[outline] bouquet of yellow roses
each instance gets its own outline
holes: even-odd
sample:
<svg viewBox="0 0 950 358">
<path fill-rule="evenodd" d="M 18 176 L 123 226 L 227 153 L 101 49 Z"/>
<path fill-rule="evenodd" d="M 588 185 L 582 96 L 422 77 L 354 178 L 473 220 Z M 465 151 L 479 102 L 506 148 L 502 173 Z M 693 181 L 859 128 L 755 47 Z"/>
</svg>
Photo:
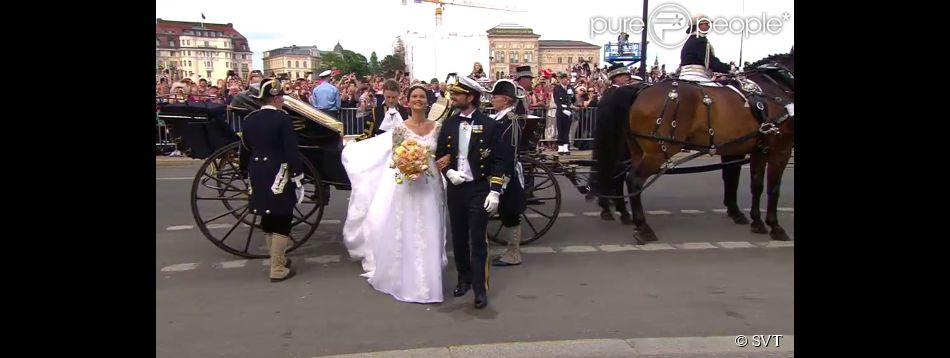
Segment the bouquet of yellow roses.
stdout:
<svg viewBox="0 0 950 358">
<path fill-rule="evenodd" d="M 434 155 L 429 153 L 428 149 L 413 139 L 405 139 L 401 144 L 394 149 L 393 156 L 390 168 L 398 169 L 398 173 L 396 173 L 395 178 L 397 184 L 402 184 L 406 179 L 413 181 L 419 179 L 422 175 L 429 176 L 434 175 L 429 171 L 428 160 L 429 156 L 434 157 Z"/>
</svg>

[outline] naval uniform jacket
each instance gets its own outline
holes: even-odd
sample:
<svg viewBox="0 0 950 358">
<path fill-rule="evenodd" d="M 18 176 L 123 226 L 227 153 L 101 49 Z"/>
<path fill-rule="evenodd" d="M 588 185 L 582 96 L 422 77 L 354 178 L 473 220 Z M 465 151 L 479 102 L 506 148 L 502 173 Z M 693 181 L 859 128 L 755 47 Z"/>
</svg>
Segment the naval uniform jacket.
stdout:
<svg viewBox="0 0 950 358">
<path fill-rule="evenodd" d="M 514 107 L 510 107 L 501 111 L 495 115 L 497 123 L 496 128 L 498 141 L 495 146 L 494 153 L 497 157 L 497 161 L 504 166 L 500 180 L 493 177 L 491 181 L 491 190 L 501 193 L 499 208 L 499 214 L 519 216 L 526 208 L 525 195 L 522 180 L 523 175 L 520 163 L 517 158 L 519 143 L 523 137 L 522 132 L 524 128 L 524 118 L 514 112 L 519 111 Z"/>
<path fill-rule="evenodd" d="M 474 183 L 482 182 L 490 179 L 492 190 L 496 190 L 494 184 L 497 180 L 500 189 L 506 166 L 502 153 L 497 153 L 500 141 L 496 130 L 498 126 L 497 122 L 477 109 L 472 113 L 471 124 L 473 128 L 471 134 L 467 156 Z M 449 153 L 451 159 L 450 164 L 441 171 L 444 175 L 449 169 L 461 171 L 457 158 L 459 154 L 459 132 L 461 119 L 460 114 L 456 113 L 445 120 L 439 135 L 436 153 L 437 159 Z"/>
<path fill-rule="evenodd" d="M 554 100 L 557 106 L 556 116 L 561 117 L 569 117 L 571 116 L 562 112 L 565 110 L 571 111 L 571 105 L 574 101 L 574 89 L 573 85 L 563 86 L 559 84 L 554 87 Z"/>
<path fill-rule="evenodd" d="M 240 167 L 243 174 L 249 176 L 251 193 L 250 204 L 251 213 L 259 215 L 292 215 L 297 202 L 295 189 L 303 177 L 303 163 L 298 147 L 297 135 L 293 128 L 292 119 L 283 111 L 271 106 L 264 106 L 259 110 L 255 111 L 246 116 L 242 124 L 242 137 L 240 149 Z"/>
</svg>

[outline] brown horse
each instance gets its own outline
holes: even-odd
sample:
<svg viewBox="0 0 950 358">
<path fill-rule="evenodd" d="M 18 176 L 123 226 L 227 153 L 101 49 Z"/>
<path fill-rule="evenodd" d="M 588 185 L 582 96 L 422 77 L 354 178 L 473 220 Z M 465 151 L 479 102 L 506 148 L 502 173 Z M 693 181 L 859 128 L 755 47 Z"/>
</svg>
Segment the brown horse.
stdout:
<svg viewBox="0 0 950 358">
<path fill-rule="evenodd" d="M 728 158 L 740 158 L 750 153 L 751 181 L 753 200 L 751 213 L 753 233 L 768 233 L 765 224 L 771 227 L 771 237 L 775 240 L 789 240 L 787 233 L 778 223 L 777 206 L 782 174 L 790 158 L 794 142 L 794 119 L 788 109 L 794 98 L 794 57 L 790 54 L 774 55 L 750 65 L 751 69 L 739 75 L 755 82 L 761 91 L 759 96 L 750 97 L 748 103 L 733 90 L 726 87 L 712 87 L 670 79 L 639 90 L 633 88 L 616 91 L 615 95 L 602 99 L 601 105 L 610 107 L 612 115 L 598 117 L 598 138 L 595 144 L 595 157 L 599 183 L 609 182 L 610 168 L 615 168 L 620 157 L 616 152 L 625 146 L 630 154 L 630 172 L 634 186 L 631 202 L 634 222 L 637 226 L 635 237 L 640 244 L 658 239 L 645 219 L 640 194 L 647 179 L 672 162 L 671 157 L 683 149 L 693 149 Z M 765 223 L 761 220 L 759 205 L 766 173 L 768 177 L 768 203 Z M 729 180 L 725 180 L 728 213 L 739 224 L 745 217 L 734 203 L 729 203 Z M 761 104 L 764 109 L 765 121 L 758 119 L 751 108 Z M 738 168 L 733 168 L 732 173 L 738 174 Z"/>
</svg>

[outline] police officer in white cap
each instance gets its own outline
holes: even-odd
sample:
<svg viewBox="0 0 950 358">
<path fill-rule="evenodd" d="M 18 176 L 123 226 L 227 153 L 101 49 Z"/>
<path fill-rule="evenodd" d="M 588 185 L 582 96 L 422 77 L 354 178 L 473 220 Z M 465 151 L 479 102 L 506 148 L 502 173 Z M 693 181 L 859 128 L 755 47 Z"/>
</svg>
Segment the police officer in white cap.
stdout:
<svg viewBox="0 0 950 358">
<path fill-rule="evenodd" d="M 322 82 L 314 88 L 311 98 L 311 103 L 315 108 L 328 114 L 335 118 L 339 119 L 340 101 L 339 89 L 330 82 L 331 70 L 325 70 L 318 75 L 318 76 Z"/>
</svg>

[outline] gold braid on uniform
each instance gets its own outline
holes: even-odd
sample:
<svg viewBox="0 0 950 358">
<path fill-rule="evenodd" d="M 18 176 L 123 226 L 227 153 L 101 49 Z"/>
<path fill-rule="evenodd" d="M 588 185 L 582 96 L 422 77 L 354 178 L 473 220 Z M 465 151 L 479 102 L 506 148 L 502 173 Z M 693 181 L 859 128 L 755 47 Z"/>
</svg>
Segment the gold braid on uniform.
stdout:
<svg viewBox="0 0 950 358">
<path fill-rule="evenodd" d="M 504 182 L 502 177 L 498 176 L 491 176 L 490 181 L 491 184 L 497 184 L 502 185 L 503 183 Z"/>
<path fill-rule="evenodd" d="M 373 137 L 373 132 L 375 125 L 376 119 L 375 112 L 376 106 L 373 106 L 369 115 L 369 119 L 364 121 L 364 127 L 363 134 L 356 138 L 356 141 L 361 141 Z"/>
</svg>

